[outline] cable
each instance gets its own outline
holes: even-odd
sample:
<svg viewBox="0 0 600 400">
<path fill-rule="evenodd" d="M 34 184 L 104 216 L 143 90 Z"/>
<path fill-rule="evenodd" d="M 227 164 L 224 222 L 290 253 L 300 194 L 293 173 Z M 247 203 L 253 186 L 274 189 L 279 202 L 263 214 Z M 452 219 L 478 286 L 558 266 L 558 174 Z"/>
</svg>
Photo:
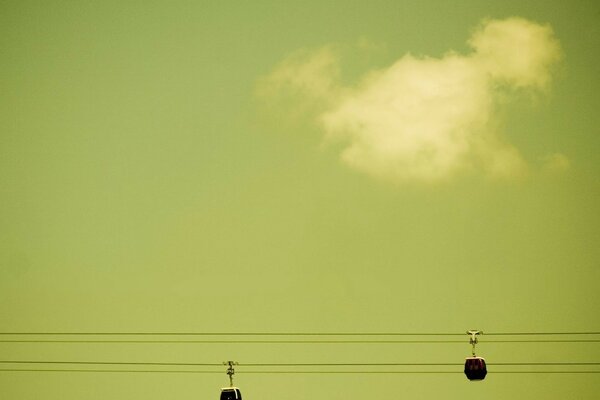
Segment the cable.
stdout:
<svg viewBox="0 0 600 400">
<path fill-rule="evenodd" d="M 495 371 L 490 373 L 494 374 L 593 374 L 600 373 L 600 371 Z"/>
<path fill-rule="evenodd" d="M 76 365 L 105 366 L 143 366 L 154 367 L 159 366 L 182 367 L 196 367 L 201 366 L 222 367 L 223 363 L 193 363 L 171 362 L 133 362 L 111 361 L 93 361 L 21 360 L 0 360 L 0 364 Z M 448 374 L 463 373 L 459 370 L 383 370 L 366 370 L 346 369 L 342 370 L 322 369 L 318 370 L 306 369 L 294 369 L 262 370 L 244 370 L 241 374 Z M 462 366 L 462 363 L 244 363 L 239 363 L 239 367 L 278 367 L 282 368 L 331 367 L 397 367 L 450 366 L 455 367 Z M 223 374 L 223 371 L 215 370 L 205 370 L 171 369 L 167 370 L 147 369 L 74 369 L 2 368 L 0 372 L 60 372 L 105 373 L 170 373 Z M 591 366 L 599 366 L 600 362 L 499 362 L 495 363 L 488 363 L 488 366 L 564 366 L 574 367 Z M 551 370 L 515 370 L 489 371 L 493 374 L 591 374 L 600 373 L 600 370 L 582 370 L 572 369 L 555 371 Z"/>
<path fill-rule="evenodd" d="M 39 343 L 110 344 L 237 344 L 421 344 L 454 343 L 464 344 L 465 340 L 449 339 L 385 339 L 391 337 L 407 337 L 420 336 L 437 337 L 464 336 L 465 333 L 405 332 L 277 332 L 0 332 L 0 337 L 15 336 L 55 336 L 59 338 L 45 339 L 28 339 L 18 338 L 0 339 L 0 343 Z M 578 332 L 508 332 L 486 333 L 480 343 L 600 343 L 600 338 L 582 339 L 581 336 L 599 336 L 600 332 L 592 331 L 580 331 Z M 123 339 L 118 336 L 139 337 L 164 336 L 187 337 L 199 336 L 204 337 L 231 337 L 228 339 L 194 339 L 190 340 L 172 339 Z M 548 339 L 513 339 L 487 340 L 487 337 L 528 336 L 556 337 Z M 332 339 L 310 339 L 306 338 L 286 339 L 270 339 L 278 337 L 294 337 L 332 337 Z M 245 337 L 269 337 L 269 339 L 236 339 L 233 337 Z M 113 339 L 88 339 L 76 337 L 94 337 L 117 337 Z M 567 335 L 576 336 L 579 338 L 561 339 L 555 338 Z M 381 337 L 374 339 L 363 339 L 359 337 Z M 353 339 L 339 339 L 339 337 L 356 337 Z"/>
<path fill-rule="evenodd" d="M 581 332 L 516 332 L 510 333 L 506 332 L 490 333 L 485 332 L 483 336 L 543 336 L 552 335 L 556 336 L 563 335 L 600 335 L 600 332 L 585 332 L 579 331 Z"/>
<path fill-rule="evenodd" d="M 60 364 L 83 365 L 120 365 L 153 366 L 217 366 L 221 367 L 224 363 L 187 363 L 165 362 L 117 362 L 95 361 L 40 361 L 18 360 L 0 360 L 0 364 Z"/>
<path fill-rule="evenodd" d="M 77 372 L 100 373 L 184 373 L 207 374 L 223 374 L 223 371 L 211 371 L 189 370 L 190 371 L 182 370 L 112 370 L 104 369 L 100 370 L 94 369 L 0 369 L 0 372 Z"/>
<path fill-rule="evenodd" d="M 333 344 L 346 343 L 350 344 L 369 343 L 460 343 L 464 344 L 466 341 L 452 340 L 432 340 L 428 341 L 418 340 L 73 340 L 69 339 L 57 340 L 52 339 L 46 340 L 42 339 L 40 340 L 0 340 L 0 343 L 193 343 L 216 344 Z"/>
<path fill-rule="evenodd" d="M 104 336 L 463 336 L 466 334 L 454 332 L 446 333 L 424 332 L 0 332 L 0 335 L 74 335 L 81 336 L 85 335 Z M 485 336 L 509 335 L 512 336 L 535 335 L 600 335 L 600 332 L 583 331 L 577 332 L 497 332 L 485 333 Z"/>
<path fill-rule="evenodd" d="M 191 374 L 223 374 L 223 371 L 183 370 L 137 370 L 79 369 L 10 369 L 0 369 L 0 372 L 46 372 L 79 373 L 169 373 L 174 374 L 178 373 Z M 337 371 L 329 370 L 319 371 L 314 370 L 310 371 L 247 371 L 246 374 L 462 374 L 462 371 Z M 493 371 L 488 373 L 493 374 L 595 374 L 600 373 L 600 370 L 595 371 L 591 370 L 578 370 L 569 371 L 563 370 L 561 371 Z"/>
<path fill-rule="evenodd" d="M 462 366 L 464 363 L 238 363 L 237 366 L 242 367 L 352 367 L 365 366 L 374 367 L 397 366 Z M 82 365 L 125 365 L 148 366 L 215 366 L 222 367 L 224 363 L 192 363 L 170 362 L 125 362 L 117 361 L 113 362 L 105 361 L 58 361 L 54 360 L 50 361 L 24 360 L 0 360 L 0 364 L 59 364 Z M 488 361 L 487 366 L 588 366 L 593 366 L 600 365 L 600 362 L 501 362 L 489 363 Z M 246 370 L 244 373 L 250 372 Z"/>
<path fill-rule="evenodd" d="M 466 333 L 450 332 L 0 332 L 0 335 L 15 335 L 28 336 L 33 335 L 46 336 L 50 335 L 57 336 L 464 336 Z M 600 335 L 600 331 L 575 331 L 572 332 L 484 332 L 484 336 L 540 336 L 581 335 Z"/>
<path fill-rule="evenodd" d="M 422 370 L 414 371 L 359 371 L 324 370 L 318 371 L 247 371 L 243 374 L 463 374 L 463 371 L 426 371 Z M 587 371 L 568 371 L 562 370 L 564 371 L 488 371 L 489 374 L 513 374 L 530 373 L 539 374 L 550 373 L 555 374 L 560 373 L 564 374 L 573 373 L 585 373 L 589 374 L 600 373 L 600 370 L 596 371 L 589 370 Z"/>
<path fill-rule="evenodd" d="M 0 332 L 0 335 L 30 335 L 85 336 L 83 335 L 92 336 L 460 336 L 464 336 L 464 333 L 434 333 L 430 332 L 416 333 L 410 333 L 392 332 L 388 333 L 382 332 L 358 332 L 354 333 L 348 332 Z"/>
<path fill-rule="evenodd" d="M 458 343 L 462 344 L 469 343 L 464 340 L 356 340 L 251 340 L 164 340 L 160 339 L 154 340 L 123 340 L 117 339 L 113 340 L 59 339 L 0 339 L 0 343 L 81 343 L 94 344 L 106 343 L 154 344 L 256 344 L 423 344 Z M 544 339 L 484 340 L 480 339 L 479 344 L 500 343 L 600 343 L 600 339 Z"/>
</svg>

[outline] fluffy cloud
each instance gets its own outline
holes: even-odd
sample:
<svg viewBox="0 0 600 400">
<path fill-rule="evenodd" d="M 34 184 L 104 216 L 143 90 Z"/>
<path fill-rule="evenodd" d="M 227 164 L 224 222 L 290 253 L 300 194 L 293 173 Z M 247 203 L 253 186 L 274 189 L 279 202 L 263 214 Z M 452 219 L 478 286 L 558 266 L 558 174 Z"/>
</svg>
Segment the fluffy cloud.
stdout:
<svg viewBox="0 0 600 400">
<path fill-rule="evenodd" d="M 492 79 L 503 81 L 516 87 L 536 87 L 543 88 L 549 83 L 551 76 L 549 67 L 560 59 L 560 48 L 558 43 L 553 37 L 553 33 L 550 27 L 541 25 L 519 18 L 512 18 L 505 20 L 495 20 L 487 21 L 474 33 L 469 42 L 475 53 L 471 56 L 472 60 L 481 63 L 480 68 L 489 73 Z"/>
<path fill-rule="evenodd" d="M 473 52 L 466 55 L 450 53 L 441 58 L 415 57 L 407 54 L 386 69 L 370 73 L 358 87 L 346 88 L 339 86 L 338 59 L 330 47 L 311 54 L 298 54 L 284 61 L 260 86 L 278 93 L 289 91 L 299 94 L 308 101 L 323 105 L 315 117 L 323 129 L 327 141 L 339 141 L 345 145 L 340 156 L 344 163 L 377 178 L 398 183 L 446 181 L 459 174 L 469 171 L 482 171 L 490 177 L 512 177 L 527 174 L 527 164 L 518 150 L 499 134 L 496 113 L 498 93 L 503 87 L 523 90 L 545 89 L 551 80 L 551 67 L 560 59 L 560 48 L 550 28 L 519 18 L 484 21 L 468 40 Z M 568 165 L 566 158 L 559 164 Z"/>
</svg>

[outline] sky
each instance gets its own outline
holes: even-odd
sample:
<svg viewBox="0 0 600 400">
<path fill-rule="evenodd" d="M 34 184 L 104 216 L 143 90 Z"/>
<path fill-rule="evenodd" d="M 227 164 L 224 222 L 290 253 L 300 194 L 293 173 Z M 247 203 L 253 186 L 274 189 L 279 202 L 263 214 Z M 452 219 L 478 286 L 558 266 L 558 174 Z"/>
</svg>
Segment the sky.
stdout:
<svg viewBox="0 0 600 400">
<path fill-rule="evenodd" d="M 335 0 L 224 2 L 164 1 L 4 1 L 0 3 L 0 332 L 446 332 L 485 331 L 476 350 L 490 362 L 600 362 L 599 343 L 486 343 L 485 332 L 600 332 L 599 208 L 600 82 L 600 5 L 593 1 L 389 1 L 351 2 Z M 231 359 L 242 363 L 461 363 L 471 350 L 466 334 L 463 343 L 413 344 L 0 343 L 0 360 L 41 360 L 218 363 Z M 422 399 L 505 398 L 594 399 L 600 391 L 599 374 L 492 374 L 475 384 L 459 374 L 245 374 L 241 364 L 234 379 L 247 399 L 373 399 L 393 394 Z M 216 399 L 228 378 L 223 374 L 0 372 L 0 397 L 10 399 Z"/>
</svg>

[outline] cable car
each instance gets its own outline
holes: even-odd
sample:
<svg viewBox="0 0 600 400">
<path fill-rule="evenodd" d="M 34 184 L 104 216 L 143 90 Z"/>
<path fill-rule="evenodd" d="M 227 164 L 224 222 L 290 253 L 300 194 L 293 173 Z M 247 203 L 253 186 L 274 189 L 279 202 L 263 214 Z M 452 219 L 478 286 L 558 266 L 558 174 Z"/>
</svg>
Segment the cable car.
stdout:
<svg viewBox="0 0 600 400">
<path fill-rule="evenodd" d="M 473 356 L 473 357 L 466 357 L 464 372 L 468 379 L 472 381 L 475 380 L 483 380 L 487 373 L 486 363 L 484 358 L 480 357 Z"/>
<path fill-rule="evenodd" d="M 240 389 L 236 387 L 228 387 L 226 388 L 222 388 L 221 391 L 220 400 L 242 400 Z"/>
</svg>

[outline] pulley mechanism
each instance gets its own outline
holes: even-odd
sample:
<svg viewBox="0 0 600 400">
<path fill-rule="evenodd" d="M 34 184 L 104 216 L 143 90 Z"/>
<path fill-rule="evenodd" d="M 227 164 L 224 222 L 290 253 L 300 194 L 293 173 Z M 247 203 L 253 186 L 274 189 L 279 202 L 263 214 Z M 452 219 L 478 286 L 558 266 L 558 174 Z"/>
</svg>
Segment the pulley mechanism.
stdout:
<svg viewBox="0 0 600 400">
<path fill-rule="evenodd" d="M 226 372 L 229 377 L 230 383 L 230 387 L 233 387 L 233 376 L 235 373 L 234 365 L 238 365 L 238 363 L 233 361 L 227 361 L 222 363 L 228 367 Z"/>
<path fill-rule="evenodd" d="M 241 392 L 239 388 L 233 386 L 233 376 L 235 373 L 234 365 L 238 365 L 238 363 L 233 361 L 227 361 L 222 363 L 228 367 L 226 373 L 229 377 L 230 385 L 226 388 L 222 388 L 221 391 L 220 400 L 242 400 Z"/>
<path fill-rule="evenodd" d="M 474 330 L 470 330 L 466 332 L 468 333 L 466 334 L 470 335 L 470 341 L 469 341 L 472 346 L 472 354 L 474 358 L 476 356 L 475 351 L 475 347 L 478 342 L 478 337 L 476 336 L 484 333 L 482 331 Z"/>
</svg>

